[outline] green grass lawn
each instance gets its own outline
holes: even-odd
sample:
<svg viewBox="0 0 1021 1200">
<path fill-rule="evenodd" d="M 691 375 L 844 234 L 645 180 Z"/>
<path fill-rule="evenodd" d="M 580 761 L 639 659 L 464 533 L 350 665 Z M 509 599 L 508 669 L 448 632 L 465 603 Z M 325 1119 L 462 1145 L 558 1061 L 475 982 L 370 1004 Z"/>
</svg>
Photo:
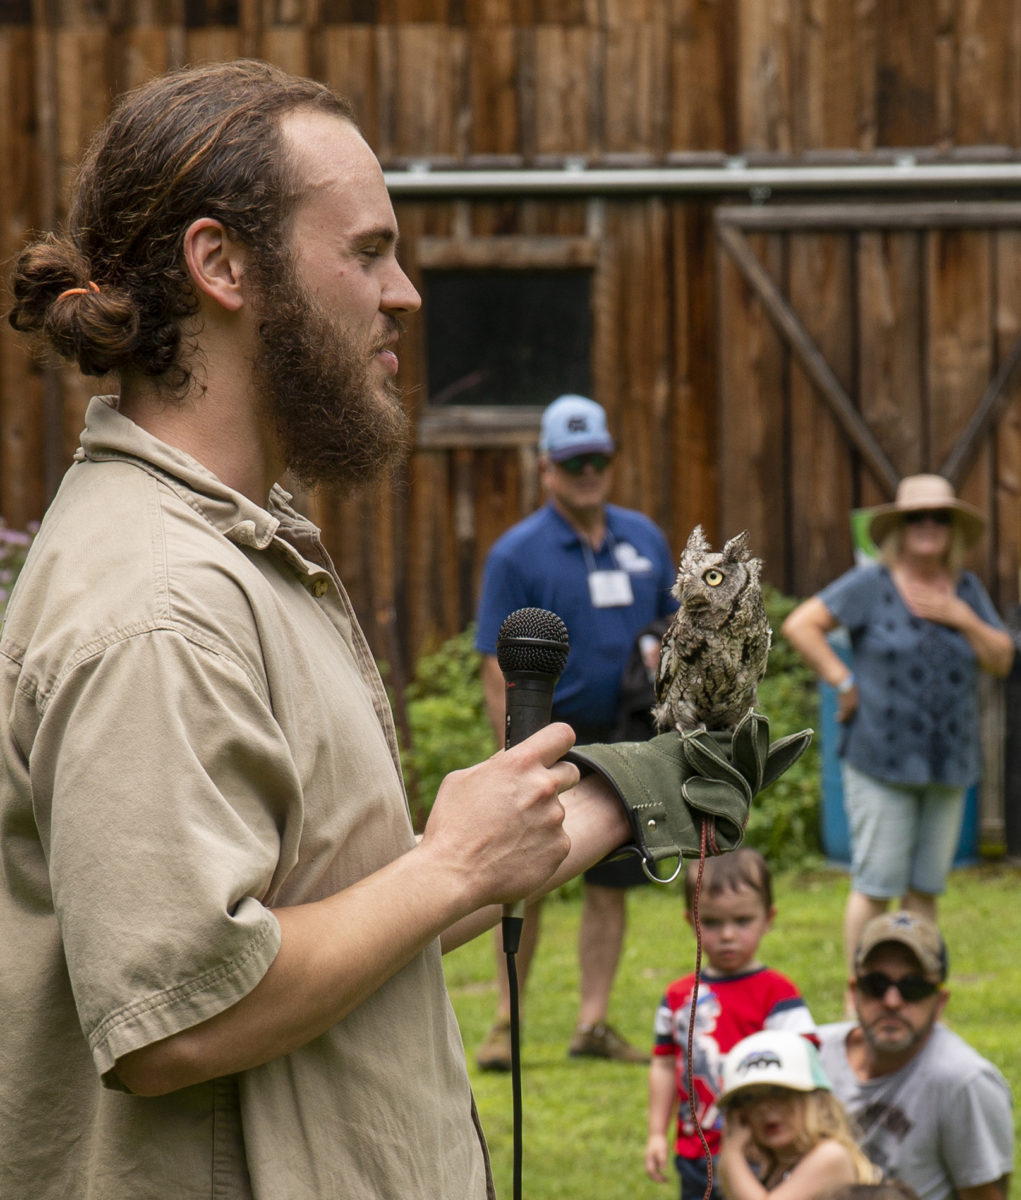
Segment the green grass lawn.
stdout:
<svg viewBox="0 0 1021 1200">
<path fill-rule="evenodd" d="M 545 904 L 542 937 L 529 985 L 523 1046 L 524 1200 L 640 1200 L 676 1195 L 676 1185 L 654 1185 L 644 1174 L 646 1067 L 568 1059 L 566 1049 L 577 1007 L 576 945 L 580 900 L 556 896 Z M 939 922 L 950 949 L 950 997 L 946 1023 L 1000 1067 L 1021 1103 L 1021 1054 L 1017 1030 L 1021 1001 L 1021 868 L 991 864 L 953 872 Z M 843 872 L 826 870 L 776 879 L 777 921 L 762 945 L 761 960 L 795 979 L 819 1023 L 840 1019 L 843 983 L 841 921 L 848 880 Z M 635 1044 L 649 1045 L 654 1012 L 667 982 L 694 967 L 695 939 L 683 918 L 683 897 L 676 886 L 639 888 L 629 896 L 629 931 L 615 986 L 611 1020 Z M 446 957 L 447 980 L 464 1039 L 473 1084 L 493 1158 L 498 1193 L 502 1200 L 511 1198 L 511 1096 L 509 1075 L 477 1072 L 473 1052 L 488 1027 L 495 1004 L 491 940 L 487 935 Z"/>
</svg>

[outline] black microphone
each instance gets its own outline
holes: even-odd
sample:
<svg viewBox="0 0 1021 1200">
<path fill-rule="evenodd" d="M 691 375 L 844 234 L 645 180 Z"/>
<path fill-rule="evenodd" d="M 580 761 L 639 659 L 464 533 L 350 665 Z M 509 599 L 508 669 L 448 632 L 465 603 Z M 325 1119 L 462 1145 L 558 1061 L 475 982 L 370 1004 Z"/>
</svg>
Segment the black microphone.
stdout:
<svg viewBox="0 0 1021 1200">
<path fill-rule="evenodd" d="M 497 661 L 505 680 L 505 749 L 514 746 L 550 723 L 554 689 L 566 663 L 570 647 L 567 629 L 561 618 L 548 610 L 531 607 L 518 609 L 507 616 L 500 627 L 497 642 Z M 516 952 L 524 910 L 524 902 L 504 906 L 503 930 L 505 951 Z"/>
</svg>

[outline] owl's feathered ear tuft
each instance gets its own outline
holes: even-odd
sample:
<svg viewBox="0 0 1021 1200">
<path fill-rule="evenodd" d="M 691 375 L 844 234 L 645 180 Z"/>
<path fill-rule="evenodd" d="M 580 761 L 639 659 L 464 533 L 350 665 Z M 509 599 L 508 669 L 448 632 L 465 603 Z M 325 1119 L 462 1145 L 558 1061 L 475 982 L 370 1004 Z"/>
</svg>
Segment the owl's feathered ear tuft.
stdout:
<svg viewBox="0 0 1021 1200">
<path fill-rule="evenodd" d="M 682 566 L 689 557 L 700 556 L 709 550 L 709 543 L 700 523 L 693 528 L 681 557 Z"/>
<path fill-rule="evenodd" d="M 755 584 L 759 584 L 763 560 L 754 556 L 747 559 L 747 567 L 749 579 Z"/>
<path fill-rule="evenodd" d="M 727 541 L 723 547 L 722 558 L 723 562 L 744 562 L 749 560 L 748 537 L 748 531 L 744 530 Z"/>
</svg>

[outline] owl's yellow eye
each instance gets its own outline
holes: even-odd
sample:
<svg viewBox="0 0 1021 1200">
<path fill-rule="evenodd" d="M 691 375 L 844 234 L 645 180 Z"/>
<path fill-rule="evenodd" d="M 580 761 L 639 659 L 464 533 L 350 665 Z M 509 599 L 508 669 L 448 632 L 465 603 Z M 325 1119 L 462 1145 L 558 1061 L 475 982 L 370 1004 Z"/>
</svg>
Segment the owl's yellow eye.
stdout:
<svg viewBox="0 0 1021 1200">
<path fill-rule="evenodd" d="M 723 582 L 724 578 L 723 572 L 716 568 L 709 568 L 703 575 L 703 579 L 709 587 L 714 587 L 718 586 Z"/>
</svg>

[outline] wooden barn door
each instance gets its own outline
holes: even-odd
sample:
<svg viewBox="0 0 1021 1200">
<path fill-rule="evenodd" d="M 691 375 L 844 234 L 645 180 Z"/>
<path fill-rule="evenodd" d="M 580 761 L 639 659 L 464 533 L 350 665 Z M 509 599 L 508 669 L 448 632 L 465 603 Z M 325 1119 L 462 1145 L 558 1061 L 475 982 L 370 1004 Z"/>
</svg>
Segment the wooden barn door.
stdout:
<svg viewBox="0 0 1021 1200">
<path fill-rule="evenodd" d="M 720 534 L 748 527 L 771 582 L 800 597 L 811 593 L 852 563 L 850 512 L 891 498 L 901 476 L 929 470 L 945 474 L 961 495 L 990 515 L 990 532 L 974 563 L 1001 608 L 1017 603 L 1021 432 L 1015 400 L 1019 389 L 1021 346 L 1021 204 L 972 202 L 721 207 L 716 214 L 720 383 Z"/>
</svg>

